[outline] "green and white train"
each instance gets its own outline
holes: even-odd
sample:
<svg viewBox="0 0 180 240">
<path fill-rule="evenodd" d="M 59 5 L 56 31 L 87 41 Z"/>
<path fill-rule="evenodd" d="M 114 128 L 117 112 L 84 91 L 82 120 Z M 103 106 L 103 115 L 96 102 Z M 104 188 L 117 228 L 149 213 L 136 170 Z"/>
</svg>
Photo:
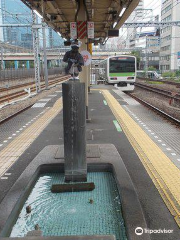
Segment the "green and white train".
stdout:
<svg viewBox="0 0 180 240">
<path fill-rule="evenodd" d="M 134 84 L 136 80 L 137 69 L 136 58 L 136 57 L 128 55 L 120 55 L 118 56 L 108 57 L 108 58 L 104 60 L 99 63 L 99 69 L 100 67 L 99 75 L 100 79 L 104 79 L 106 83 L 111 84 L 117 84 L 118 88 L 123 91 L 133 91 L 134 89 Z"/>
</svg>

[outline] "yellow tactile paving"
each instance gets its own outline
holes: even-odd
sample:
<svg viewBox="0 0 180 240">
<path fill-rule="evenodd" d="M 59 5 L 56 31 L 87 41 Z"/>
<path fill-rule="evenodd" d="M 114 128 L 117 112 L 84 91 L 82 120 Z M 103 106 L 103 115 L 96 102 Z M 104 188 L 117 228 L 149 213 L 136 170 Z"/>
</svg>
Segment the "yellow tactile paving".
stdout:
<svg viewBox="0 0 180 240">
<path fill-rule="evenodd" d="M 180 227 L 180 171 L 163 152 L 128 114 L 120 105 L 119 103 L 112 95 L 108 90 L 101 90 L 101 91 L 105 98 L 110 108 L 123 129 L 125 133 L 135 150 L 143 164 L 158 190 L 160 194 L 177 223 Z"/>
<path fill-rule="evenodd" d="M 55 102 L 54 106 L 47 111 L 35 122 L 25 130 L 15 139 L 6 147 L 0 152 L 0 178 L 22 154 L 28 147 L 40 134 L 43 130 L 51 121 L 62 109 L 62 98 L 61 98 Z"/>
</svg>

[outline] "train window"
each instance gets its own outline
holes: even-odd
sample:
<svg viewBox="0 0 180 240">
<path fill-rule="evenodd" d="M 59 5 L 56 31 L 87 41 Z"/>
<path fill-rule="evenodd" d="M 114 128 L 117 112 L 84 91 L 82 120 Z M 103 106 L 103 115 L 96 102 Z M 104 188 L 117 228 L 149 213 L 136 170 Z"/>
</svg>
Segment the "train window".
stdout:
<svg viewBox="0 0 180 240">
<path fill-rule="evenodd" d="M 118 60 L 110 59 L 110 73 L 128 72 L 135 72 L 135 59 L 133 58 L 128 59 L 127 57 L 127 60 Z"/>
</svg>

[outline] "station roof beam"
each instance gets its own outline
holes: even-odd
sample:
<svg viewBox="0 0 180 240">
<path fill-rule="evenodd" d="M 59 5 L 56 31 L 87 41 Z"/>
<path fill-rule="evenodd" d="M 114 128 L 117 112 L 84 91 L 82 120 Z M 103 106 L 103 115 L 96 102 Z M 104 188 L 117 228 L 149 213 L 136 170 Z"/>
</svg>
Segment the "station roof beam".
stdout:
<svg viewBox="0 0 180 240">
<path fill-rule="evenodd" d="M 140 0 L 100 0 L 102 1 L 96 0 L 82 0 L 84 1 L 76 0 L 60 0 L 62 1 L 56 0 L 20 0 L 23 2 L 30 8 L 35 10 L 39 12 L 43 17 L 46 23 L 51 27 L 57 32 L 61 33 L 62 37 L 66 38 L 66 39 L 70 38 L 70 22 L 77 21 L 78 12 L 80 8 L 80 3 L 84 5 L 86 10 L 87 20 L 94 22 L 95 26 L 95 38 L 102 42 L 107 36 L 108 30 L 113 29 L 119 29 L 124 23 L 133 11 L 137 6 Z M 41 6 L 44 4 L 44 7 Z"/>
</svg>

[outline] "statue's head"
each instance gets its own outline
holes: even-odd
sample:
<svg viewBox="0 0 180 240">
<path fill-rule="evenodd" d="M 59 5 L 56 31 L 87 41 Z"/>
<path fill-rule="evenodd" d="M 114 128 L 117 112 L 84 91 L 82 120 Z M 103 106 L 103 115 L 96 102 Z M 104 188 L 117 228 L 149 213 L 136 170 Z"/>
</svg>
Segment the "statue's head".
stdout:
<svg viewBox="0 0 180 240">
<path fill-rule="evenodd" d="M 80 45 L 81 45 L 79 41 L 77 40 L 73 40 L 71 44 L 71 48 L 73 52 L 78 52 Z"/>
</svg>

